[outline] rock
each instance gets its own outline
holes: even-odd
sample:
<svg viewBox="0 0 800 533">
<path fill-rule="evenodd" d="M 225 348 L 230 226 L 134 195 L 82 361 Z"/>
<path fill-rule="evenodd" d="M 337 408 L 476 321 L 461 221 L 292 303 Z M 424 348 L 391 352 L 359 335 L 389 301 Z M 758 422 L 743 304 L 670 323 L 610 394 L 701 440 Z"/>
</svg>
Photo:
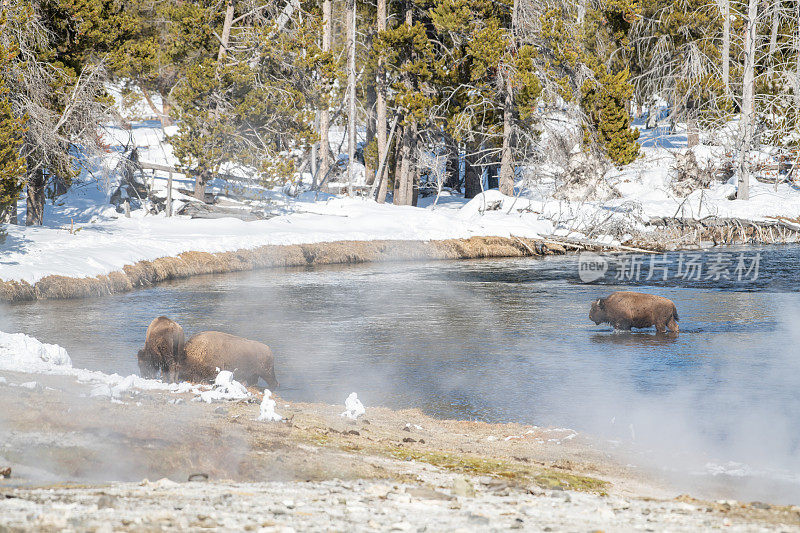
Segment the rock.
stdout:
<svg viewBox="0 0 800 533">
<path fill-rule="evenodd" d="M 415 488 L 411 488 L 406 491 L 406 493 L 415 498 L 426 500 L 452 500 L 455 496 L 448 495 L 438 491 L 424 487 L 417 487 Z"/>
<path fill-rule="evenodd" d="M 386 499 L 387 496 L 391 489 L 387 485 L 371 484 L 366 487 L 365 491 L 367 495 L 375 497 L 382 499 Z"/>
<path fill-rule="evenodd" d="M 750 504 L 752 508 L 758 509 L 767 510 L 771 509 L 773 507 L 771 505 L 763 502 L 757 501 L 755 501 Z"/>
<path fill-rule="evenodd" d="M 594 516 L 598 517 L 605 520 L 613 520 L 615 517 L 615 512 L 610 509 L 601 507 L 597 507 L 599 508 L 595 509 Z"/>
<path fill-rule="evenodd" d="M 216 408 L 215 407 L 214 412 L 215 414 L 219 414 L 224 415 L 228 414 L 228 410 L 222 406 L 220 406 Z"/>
<path fill-rule="evenodd" d="M 469 522 L 476 525 L 488 525 L 490 521 L 486 516 L 470 513 L 468 517 Z"/>
<path fill-rule="evenodd" d="M 206 481 L 209 479 L 209 475 L 205 473 L 194 473 L 194 474 L 189 475 L 187 481 L 191 482 L 196 481 Z"/>
<path fill-rule="evenodd" d="M 0 469 L 0 479 L 10 478 L 11 474 L 11 467 L 7 467 Z"/>
<path fill-rule="evenodd" d="M 475 497 L 475 490 L 471 483 L 467 479 L 463 477 L 456 477 L 453 482 L 452 493 L 454 496 L 469 497 Z"/>
<path fill-rule="evenodd" d="M 541 496 L 545 495 L 546 491 L 540 487 L 536 485 L 533 485 L 527 489 L 529 494 L 536 496 Z"/>
<path fill-rule="evenodd" d="M 102 494 L 98 499 L 97 504 L 97 509 L 114 508 L 116 507 L 117 497 L 106 494 Z"/>
</svg>

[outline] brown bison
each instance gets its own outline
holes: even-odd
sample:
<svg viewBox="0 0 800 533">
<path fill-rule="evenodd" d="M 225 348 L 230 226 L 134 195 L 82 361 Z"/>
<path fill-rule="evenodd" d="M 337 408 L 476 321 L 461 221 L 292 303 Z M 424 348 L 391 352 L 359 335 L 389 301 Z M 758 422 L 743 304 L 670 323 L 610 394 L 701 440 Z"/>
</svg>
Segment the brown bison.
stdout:
<svg viewBox="0 0 800 533">
<path fill-rule="evenodd" d="M 165 316 L 160 316 L 152 321 L 147 329 L 144 349 L 138 351 L 138 363 L 141 376 L 147 378 L 156 378 L 160 373 L 171 382 L 176 380 L 179 367 L 184 357 L 185 336 L 181 326 Z"/>
<path fill-rule="evenodd" d="M 633 327 L 640 328 L 655 326 L 658 332 L 663 333 L 668 329 L 677 334 L 679 330 L 677 322 L 679 318 L 674 302 L 666 298 L 654 295 L 634 292 L 621 291 L 613 293 L 607 297 L 599 299 L 593 303 L 588 317 L 596 324 L 609 323 L 616 329 L 629 330 Z"/>
<path fill-rule="evenodd" d="M 217 369 L 233 371 L 236 378 L 248 385 L 256 385 L 259 378 L 263 378 L 272 390 L 277 388 L 278 384 L 274 371 L 273 355 L 271 349 L 263 343 L 216 331 L 207 331 L 193 335 L 187 342 L 185 348 L 186 357 L 181 367 L 181 378 L 191 381 L 213 380 L 218 373 Z"/>
</svg>

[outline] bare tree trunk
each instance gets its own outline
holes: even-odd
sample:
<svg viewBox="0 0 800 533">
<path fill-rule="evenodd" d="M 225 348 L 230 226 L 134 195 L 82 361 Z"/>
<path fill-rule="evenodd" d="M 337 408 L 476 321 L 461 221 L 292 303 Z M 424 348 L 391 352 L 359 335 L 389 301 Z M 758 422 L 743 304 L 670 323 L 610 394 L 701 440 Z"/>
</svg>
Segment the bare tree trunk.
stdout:
<svg viewBox="0 0 800 533">
<path fill-rule="evenodd" d="M 199 200 L 205 202 L 205 194 L 206 184 L 210 176 L 210 171 L 204 170 L 197 174 L 195 180 L 195 184 L 194 197 Z"/>
<path fill-rule="evenodd" d="M 148 105 L 152 111 L 159 119 L 163 128 L 172 125 L 169 115 L 169 107 L 162 95 L 162 110 L 159 110 L 152 98 L 149 91 L 142 87 L 141 90 L 144 97 Z"/>
<path fill-rule="evenodd" d="M 730 94 L 730 0 L 722 0 L 723 4 L 723 39 L 721 56 L 722 54 L 722 77 L 725 90 L 725 96 L 729 96 Z"/>
<path fill-rule="evenodd" d="M 43 225 L 44 215 L 45 193 L 45 177 L 42 169 L 38 168 L 28 178 L 26 200 L 26 226 Z"/>
<path fill-rule="evenodd" d="M 3 207 L 0 207 L 0 224 L 11 224 L 15 225 L 18 224 L 17 201 L 15 197 L 9 204 Z"/>
<path fill-rule="evenodd" d="M 460 169 L 460 153 L 459 146 L 451 138 L 446 145 L 447 152 L 446 171 L 445 169 L 446 177 L 444 182 L 444 186 L 459 191 L 461 182 Z"/>
<path fill-rule="evenodd" d="M 395 162 L 393 180 L 393 204 L 397 205 L 401 205 L 400 187 L 401 189 L 401 175 L 402 157 L 401 153 L 403 144 L 403 139 L 406 134 L 407 126 L 400 126 L 400 130 L 398 136 L 395 148 Z"/>
<path fill-rule="evenodd" d="M 366 125 L 366 135 L 364 143 L 365 176 L 366 184 L 371 186 L 374 182 L 375 178 L 375 173 L 380 162 L 379 157 L 375 159 L 367 156 L 367 151 L 371 144 L 375 140 L 376 132 L 376 111 L 375 106 L 377 97 L 375 83 L 371 80 L 366 81 L 366 90 L 365 92 L 366 102 L 365 106 L 367 114 Z"/>
<path fill-rule="evenodd" d="M 510 196 L 514 196 L 514 167 L 513 156 L 511 146 L 513 131 L 513 90 L 510 67 L 506 67 L 504 75 L 500 73 L 502 69 L 498 69 L 498 76 L 502 76 L 501 80 L 504 91 L 503 126 L 503 135 L 500 170 L 499 175 L 499 189 L 501 193 Z M 517 0 L 515 0 L 512 9 L 511 33 L 508 54 L 512 53 L 516 48 L 514 40 L 514 29 L 516 26 Z"/>
<path fill-rule="evenodd" d="M 796 57 L 795 62 L 795 73 L 793 85 L 795 110 L 795 128 L 800 127 L 800 6 L 796 6 L 796 22 L 797 32 L 795 36 L 795 53 Z M 797 165 L 793 165 L 788 177 L 796 179 L 798 175 L 795 166 Z"/>
<path fill-rule="evenodd" d="M 467 200 L 473 198 L 482 192 L 482 173 L 480 168 L 474 165 L 475 160 L 475 156 L 468 153 L 474 151 L 474 147 L 467 144 L 467 150 L 468 154 L 465 158 L 464 193 L 464 196 Z"/>
<path fill-rule="evenodd" d="M 499 189 L 502 194 L 510 196 L 514 196 L 514 168 L 512 151 L 511 146 L 511 140 L 513 132 L 512 115 L 513 98 L 511 85 L 508 72 L 504 81 L 505 94 L 503 114 L 503 135 L 500 170 L 499 175 Z"/>
<path fill-rule="evenodd" d="M 386 198 L 388 184 L 386 179 L 380 179 L 374 181 L 370 192 L 370 197 L 375 197 L 379 203 L 385 203 L 385 196 Z M 383 176 L 387 174 L 386 170 L 388 167 L 388 152 L 379 162 L 377 170 L 377 175 Z M 396 115 L 392 122 L 387 142 L 390 146 L 400 117 Z M 375 194 L 377 190 L 377 195 Z"/>
<path fill-rule="evenodd" d="M 386 74 L 384 64 L 384 59 L 379 58 L 378 62 L 377 77 L 376 116 L 376 130 L 378 161 L 384 160 L 388 154 L 387 138 L 386 79 Z M 377 30 L 379 33 L 386 30 L 387 14 L 387 0 L 377 0 Z M 388 178 L 388 165 L 384 165 L 383 175 L 377 177 L 380 181 L 380 187 L 378 190 L 377 202 L 384 203 L 387 189 L 385 183 Z"/>
<path fill-rule="evenodd" d="M 417 154 L 418 132 L 418 125 L 415 120 L 411 122 L 408 152 L 408 163 L 406 181 L 405 201 L 404 205 L 409 205 L 416 206 L 417 204 L 419 185 L 420 179 L 419 174 L 419 170 L 416 159 Z"/>
<path fill-rule="evenodd" d="M 775 54 L 777 46 L 777 41 L 780 19 L 779 20 L 780 10 L 780 0 L 773 0 L 772 7 L 772 12 L 771 29 L 768 53 L 768 75 L 770 78 L 774 71 L 775 58 Z"/>
<path fill-rule="evenodd" d="M 318 174 L 323 177 L 328 174 L 330 167 L 330 143 L 329 139 L 330 117 L 330 113 L 327 105 L 320 109 L 319 127 L 320 141 L 319 155 L 320 159 Z M 323 52 L 331 52 L 333 40 L 332 25 L 332 0 L 324 0 L 323 5 L 323 25 L 322 48 Z"/>
<path fill-rule="evenodd" d="M 409 205 L 408 200 L 412 169 L 411 166 L 411 149 L 413 129 L 411 124 L 406 124 L 403 129 L 399 153 L 399 173 L 395 180 L 398 185 L 394 195 L 394 205 Z"/>
<path fill-rule="evenodd" d="M 234 14 L 234 0 L 228 0 L 221 39 L 217 58 L 218 62 L 222 62 L 226 55 L 229 42 L 230 33 Z"/>
<path fill-rule="evenodd" d="M 171 115 L 171 111 L 172 107 L 169 101 L 169 96 L 166 92 L 160 91 L 159 92 L 162 102 L 162 120 L 161 118 L 162 127 L 168 127 L 173 125 L 173 121 Z"/>
<path fill-rule="evenodd" d="M 699 144 L 699 128 L 697 118 L 697 106 L 694 99 L 689 99 L 686 103 L 687 136 L 687 147 L 691 149 Z"/>
<path fill-rule="evenodd" d="M 355 94 L 356 90 L 355 77 L 355 49 L 356 13 L 355 0 L 348 0 L 347 7 L 347 40 L 348 62 L 347 67 L 348 89 L 348 166 L 347 191 L 349 196 L 353 196 L 354 169 L 356 145 L 356 101 Z"/>
<path fill-rule="evenodd" d="M 691 149 L 699 144 L 699 128 L 697 118 L 694 113 L 695 112 L 690 112 L 687 118 L 687 147 Z"/>
<path fill-rule="evenodd" d="M 749 170 L 747 161 L 753 138 L 754 71 L 758 6 L 758 0 L 749 0 L 749 6 L 745 29 L 746 30 L 744 50 L 744 66 L 742 96 L 742 108 L 739 126 L 741 147 L 739 153 L 738 169 L 739 173 L 738 182 L 737 198 L 741 200 L 749 200 Z"/>
</svg>

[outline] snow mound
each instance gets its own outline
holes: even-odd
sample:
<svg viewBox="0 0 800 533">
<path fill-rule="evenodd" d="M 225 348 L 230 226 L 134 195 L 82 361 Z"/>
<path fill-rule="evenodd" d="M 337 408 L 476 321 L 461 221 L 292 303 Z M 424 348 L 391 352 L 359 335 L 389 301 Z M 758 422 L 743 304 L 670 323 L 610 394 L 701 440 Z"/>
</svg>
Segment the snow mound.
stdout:
<svg viewBox="0 0 800 533">
<path fill-rule="evenodd" d="M 283 416 L 275 412 L 276 401 L 272 398 L 272 394 L 269 389 L 265 389 L 263 399 L 260 408 L 260 414 L 257 420 L 262 421 L 274 421 L 278 422 L 283 420 Z"/>
<path fill-rule="evenodd" d="M 202 401 L 209 403 L 214 401 L 239 400 L 249 398 L 250 394 L 244 385 L 233 379 L 233 372 L 224 370 L 219 372 L 211 390 L 200 392 L 196 400 Z"/>
<path fill-rule="evenodd" d="M 531 200 L 524 198 L 517 198 L 505 195 L 498 190 L 494 189 L 489 189 L 477 195 L 459 209 L 458 218 L 463 219 L 468 219 L 488 213 L 495 212 L 499 215 L 515 214 L 533 209 Z"/>
<path fill-rule="evenodd" d="M 12 334 L 0 332 L 0 370 L 33 373 L 49 373 L 60 369 L 56 367 L 72 368 L 72 362 L 66 350 L 61 346 L 43 343 L 34 338 L 21 333 Z"/>
<path fill-rule="evenodd" d="M 346 410 L 340 416 L 355 420 L 361 416 L 365 414 L 365 408 L 361 402 L 358 398 L 356 393 L 352 392 L 348 397 L 345 402 L 345 406 Z"/>
</svg>

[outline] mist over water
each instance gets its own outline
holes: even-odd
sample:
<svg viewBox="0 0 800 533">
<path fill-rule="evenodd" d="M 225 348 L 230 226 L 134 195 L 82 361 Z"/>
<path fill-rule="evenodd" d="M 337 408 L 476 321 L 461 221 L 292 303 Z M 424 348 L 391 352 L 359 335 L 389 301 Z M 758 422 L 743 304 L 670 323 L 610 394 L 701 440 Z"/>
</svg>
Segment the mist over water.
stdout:
<svg viewBox="0 0 800 533">
<path fill-rule="evenodd" d="M 264 271 L 201 277 L 94 300 L 38 302 L 6 306 L 0 318 L 2 331 L 20 331 L 68 349 L 75 366 L 123 374 L 137 373 L 136 356 L 151 318 L 163 314 L 179 321 L 188 335 L 205 330 L 222 330 L 264 342 L 273 347 L 282 398 L 340 404 L 354 390 L 366 406 L 382 405 L 395 408 L 416 407 L 438 417 L 520 422 L 575 428 L 614 442 L 636 464 L 671 475 L 684 487 L 738 498 L 800 503 L 800 281 L 797 272 L 800 248 L 762 248 L 759 277 L 754 283 L 669 278 L 667 282 L 617 285 L 611 277 L 589 285 L 578 282 L 577 257 L 371 265 Z M 677 304 L 681 329 L 679 336 L 655 336 L 653 332 L 613 333 L 609 326 L 596 326 L 587 318 L 591 302 L 615 290 L 630 289 L 667 296 Z M 663 255 L 674 271 L 680 254 Z"/>
</svg>

